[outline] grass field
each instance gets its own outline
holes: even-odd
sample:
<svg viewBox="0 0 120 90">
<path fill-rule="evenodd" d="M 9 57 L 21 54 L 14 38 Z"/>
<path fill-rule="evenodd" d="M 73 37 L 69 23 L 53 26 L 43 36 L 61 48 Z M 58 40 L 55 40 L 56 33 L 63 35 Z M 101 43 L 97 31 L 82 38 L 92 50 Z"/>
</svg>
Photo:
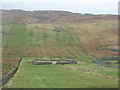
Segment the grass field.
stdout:
<svg viewBox="0 0 120 90">
<path fill-rule="evenodd" d="M 41 88 L 107 88 L 105 87 L 113 88 L 117 87 L 117 80 L 116 80 L 113 78 L 118 76 L 116 76 L 117 72 L 116 69 L 112 68 L 100 68 L 102 67 L 96 68 L 96 71 L 98 72 L 94 72 L 82 71 L 81 69 L 85 68 L 85 65 L 88 67 L 91 67 L 84 64 L 70 65 L 36 65 L 32 65 L 31 62 L 31 58 L 24 58 L 21 63 L 19 69 L 15 75 L 5 86 L 7 88 Z M 109 78 L 107 78 L 107 76 L 101 73 L 106 72 L 113 73 L 113 76 L 109 76 Z M 88 68 L 90 69 L 92 68 Z M 95 71 L 94 69 L 93 71 Z"/>
<path fill-rule="evenodd" d="M 106 67 L 98 67 L 97 64 L 93 64 L 93 60 L 94 58 L 98 58 L 115 55 L 118 53 L 116 52 L 115 52 L 107 50 L 102 50 L 101 48 L 105 46 L 107 46 L 116 47 L 118 38 L 117 35 L 117 21 L 113 20 L 114 21 L 104 20 L 87 20 L 89 21 L 85 21 L 78 23 L 44 23 L 42 24 L 38 23 L 34 24 L 12 23 L 3 23 L 3 75 L 5 75 L 11 68 L 15 66 L 18 61 L 22 58 L 24 58 L 21 63 L 19 69 L 15 75 L 4 87 L 13 88 L 65 88 L 75 88 L 79 87 L 82 88 L 89 87 L 93 88 L 98 87 L 117 87 L 118 69 L 114 68 Z M 50 58 L 69 59 L 73 59 L 79 62 L 77 65 L 42 65 L 38 66 L 34 65 L 31 64 L 31 60 L 34 58 Z"/>
</svg>

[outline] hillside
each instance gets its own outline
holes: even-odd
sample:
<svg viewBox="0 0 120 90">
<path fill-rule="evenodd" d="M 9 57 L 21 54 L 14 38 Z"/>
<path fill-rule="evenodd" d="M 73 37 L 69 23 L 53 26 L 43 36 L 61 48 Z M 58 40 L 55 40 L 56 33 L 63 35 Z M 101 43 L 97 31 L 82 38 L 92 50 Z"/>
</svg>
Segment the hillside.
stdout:
<svg viewBox="0 0 120 90">
<path fill-rule="evenodd" d="M 9 81 L 5 87 L 15 88 L 20 87 L 28 88 L 35 87 L 41 88 L 42 87 L 52 88 L 56 87 L 60 88 L 61 87 L 73 87 L 71 86 L 74 82 L 74 87 L 81 87 L 82 83 L 84 87 L 117 87 L 118 74 L 117 70 L 118 64 L 118 57 L 117 59 L 119 49 L 118 48 L 118 30 L 117 15 L 102 15 L 84 14 L 74 13 L 66 11 L 34 11 L 12 10 L 2 10 L 3 20 L 2 26 L 3 44 L 3 76 L 7 75 L 11 71 L 17 66 L 19 61 L 21 61 L 19 71 L 16 75 L 12 80 L 12 85 Z M 79 63 L 76 65 L 71 64 L 67 65 L 49 65 L 33 66 L 31 63 L 32 59 L 42 59 L 44 58 L 48 60 L 58 58 L 62 60 L 71 59 L 76 61 Z M 29 85 L 26 85 L 26 81 L 29 79 L 30 80 Z M 93 79 L 99 83 L 90 83 Z M 32 83 L 33 77 L 37 85 Z M 52 80 L 54 84 L 50 83 Z M 60 72 L 55 72 L 58 70 Z M 40 70 L 40 73 L 37 71 Z M 22 84 L 24 81 L 24 85 Z M 49 82 L 48 77 L 50 80 Z M 69 83 L 66 82 L 69 81 Z"/>
<path fill-rule="evenodd" d="M 20 10 L 16 10 L 12 9 L 14 10 L 2 10 L 3 20 L 4 21 L 11 21 L 15 22 L 28 23 L 44 23 L 49 22 L 47 23 L 51 22 L 49 23 L 54 22 L 78 22 L 86 20 L 97 19 L 101 19 L 112 20 L 117 19 L 117 16 L 115 15 L 101 15 L 103 14 L 99 15 L 87 14 L 74 13 L 66 11 L 46 11 L 48 10 L 44 11 L 45 10 L 41 11 L 43 10 L 33 11 L 28 11 Z"/>
</svg>

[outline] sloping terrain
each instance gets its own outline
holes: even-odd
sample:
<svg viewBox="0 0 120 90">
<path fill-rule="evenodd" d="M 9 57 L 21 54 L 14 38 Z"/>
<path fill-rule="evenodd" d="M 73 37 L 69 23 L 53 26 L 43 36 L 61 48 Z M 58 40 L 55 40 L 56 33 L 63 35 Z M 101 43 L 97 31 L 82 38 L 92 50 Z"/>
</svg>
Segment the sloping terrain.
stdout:
<svg viewBox="0 0 120 90">
<path fill-rule="evenodd" d="M 95 19 L 93 20 L 99 19 L 112 20 L 116 20 L 117 18 L 117 16 L 115 15 L 109 15 L 105 14 L 107 15 L 99 14 L 101 15 L 86 14 L 74 13 L 66 11 L 58 11 L 46 10 L 30 11 L 18 10 L 20 9 L 16 10 L 17 9 L 13 10 L 15 9 L 11 10 L 2 10 L 2 17 L 3 21 L 14 22 L 30 23 L 44 23 L 59 22 L 78 22 L 88 20 Z"/>
<path fill-rule="evenodd" d="M 2 30 L 3 38 L 3 76 L 7 74 L 13 68 L 14 68 L 18 61 L 20 61 L 22 57 L 24 59 L 23 60 L 20 66 L 20 70 L 18 71 L 18 75 L 15 76 L 15 81 L 14 79 L 10 82 L 8 84 L 6 87 L 21 87 L 21 86 L 25 87 L 29 87 L 33 84 L 32 79 L 36 77 L 35 76 L 39 78 L 38 82 L 42 79 L 37 76 L 40 74 L 38 69 L 43 70 L 42 72 L 47 70 L 47 66 L 48 67 L 48 71 L 51 71 L 49 69 L 55 68 L 57 68 L 51 72 L 50 72 L 43 73 L 43 74 L 42 78 L 46 78 L 48 77 L 43 75 L 46 74 L 46 73 L 51 76 L 56 72 L 56 70 L 60 70 L 61 72 L 59 74 L 57 73 L 55 74 L 56 76 L 54 80 L 60 80 L 59 83 L 54 86 L 54 84 L 46 83 L 48 79 L 43 79 L 41 82 L 41 88 L 44 87 L 72 87 L 70 86 L 73 82 L 74 83 L 74 87 L 82 87 L 78 85 L 84 83 L 83 87 L 117 87 L 117 73 L 118 68 L 107 67 L 103 67 L 99 66 L 102 64 L 95 64 L 94 65 L 93 60 L 97 58 L 105 58 L 111 56 L 118 56 L 118 41 L 117 16 L 115 15 L 86 15 L 74 13 L 63 11 L 34 11 L 12 10 L 3 10 L 3 32 Z M 44 58 L 48 59 L 52 58 L 67 59 L 72 59 L 77 61 L 79 65 L 71 65 L 59 66 L 61 65 L 55 66 L 56 65 L 44 66 L 32 66 L 31 61 L 35 58 Z M 31 81 L 28 86 L 26 85 L 26 81 L 24 81 L 24 86 L 21 83 L 20 78 L 25 78 L 23 79 L 28 81 L 28 78 L 32 78 Z M 81 80 L 79 77 L 80 74 L 85 74 L 86 78 L 82 79 L 82 82 L 79 81 Z M 89 86 L 89 84 L 93 79 L 98 80 L 97 84 L 95 83 L 94 83 Z M 62 72 L 60 68 L 62 68 L 68 71 L 68 74 L 63 74 L 64 70 Z M 63 76 L 68 75 L 68 77 L 70 73 L 74 75 L 73 76 L 71 75 L 68 79 Z M 63 77 L 65 81 L 64 85 L 62 85 L 62 81 L 61 80 Z M 76 78 L 70 79 L 72 76 L 73 78 L 75 73 L 77 74 Z M 102 75 L 97 78 L 93 78 L 97 75 L 95 74 Z M 37 85 L 33 85 L 33 87 L 39 87 L 39 84 L 35 84 Z M 32 68 L 33 71 L 29 72 L 28 69 Z M 67 84 L 65 84 L 67 80 L 71 81 Z M 50 77 L 50 81 L 54 79 L 53 78 L 54 77 Z M 77 79 L 78 84 L 73 81 Z M 33 77 L 28 75 L 32 75 L 30 73 L 34 74 Z M 26 76 L 25 77 L 24 72 L 25 70 L 26 74 Z M 104 86 L 103 86 L 102 82 L 105 82 Z M 88 83 L 85 83 L 88 78 Z M 38 72 L 36 75 L 34 72 Z M 88 73 L 90 73 L 90 78 L 88 74 Z M 102 79 L 100 82 L 100 78 L 102 78 Z M 14 83 L 8 85 L 12 82 Z M 26 72 L 26 69 L 27 69 L 28 72 Z M 36 67 L 37 69 L 34 68 Z M 100 83 L 101 82 L 101 86 Z"/>
</svg>

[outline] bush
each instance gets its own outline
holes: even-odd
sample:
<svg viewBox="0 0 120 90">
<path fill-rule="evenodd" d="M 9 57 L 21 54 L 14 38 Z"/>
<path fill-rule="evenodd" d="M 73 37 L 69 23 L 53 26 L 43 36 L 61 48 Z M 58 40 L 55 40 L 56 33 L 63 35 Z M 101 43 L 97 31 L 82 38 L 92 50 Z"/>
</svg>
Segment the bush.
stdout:
<svg viewBox="0 0 120 90">
<path fill-rule="evenodd" d="M 39 26 L 35 26 L 35 28 L 39 28 Z"/>
<path fill-rule="evenodd" d="M 56 28 L 55 27 L 52 31 L 59 32 L 61 31 Z"/>
</svg>

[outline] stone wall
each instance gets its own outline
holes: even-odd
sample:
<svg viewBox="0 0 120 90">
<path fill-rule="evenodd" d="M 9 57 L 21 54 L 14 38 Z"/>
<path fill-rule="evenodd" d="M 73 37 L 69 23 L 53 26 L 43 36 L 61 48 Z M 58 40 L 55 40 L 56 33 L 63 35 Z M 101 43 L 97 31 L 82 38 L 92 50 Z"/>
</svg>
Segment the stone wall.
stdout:
<svg viewBox="0 0 120 90">
<path fill-rule="evenodd" d="M 32 64 L 35 65 L 42 65 L 53 64 L 77 64 L 77 62 L 73 60 L 45 60 L 39 59 L 41 60 L 37 59 L 34 59 L 36 60 L 32 60 Z M 54 62 L 55 62 L 56 63 L 54 63 Z"/>
<path fill-rule="evenodd" d="M 19 62 L 17 62 L 16 66 L 11 69 L 6 75 L 2 76 L 2 85 L 3 85 L 9 81 L 11 79 L 18 69 L 19 65 L 22 60 L 22 57 Z"/>
</svg>

